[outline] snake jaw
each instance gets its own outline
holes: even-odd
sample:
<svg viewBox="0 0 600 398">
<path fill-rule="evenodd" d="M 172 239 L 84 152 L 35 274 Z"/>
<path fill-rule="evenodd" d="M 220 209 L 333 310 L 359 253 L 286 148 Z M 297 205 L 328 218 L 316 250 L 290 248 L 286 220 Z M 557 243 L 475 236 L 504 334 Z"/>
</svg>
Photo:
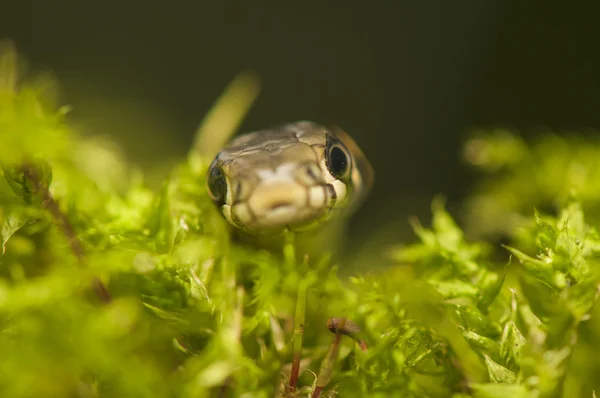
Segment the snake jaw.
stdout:
<svg viewBox="0 0 600 398">
<path fill-rule="evenodd" d="M 264 229 L 282 230 L 300 228 L 319 221 L 328 213 L 328 209 L 335 204 L 337 196 L 334 189 L 330 185 L 314 184 L 308 187 L 296 181 L 284 181 L 276 179 L 264 179 L 253 189 L 252 193 L 246 201 L 236 201 L 231 205 L 224 205 L 228 208 L 224 212 L 225 217 L 235 226 L 251 232 L 255 232 Z"/>
</svg>

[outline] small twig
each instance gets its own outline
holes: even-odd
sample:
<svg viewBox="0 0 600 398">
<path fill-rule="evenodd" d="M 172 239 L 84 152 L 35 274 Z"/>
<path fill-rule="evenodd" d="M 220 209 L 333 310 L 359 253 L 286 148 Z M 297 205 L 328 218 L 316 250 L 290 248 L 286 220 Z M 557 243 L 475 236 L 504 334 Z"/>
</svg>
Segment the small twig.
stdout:
<svg viewBox="0 0 600 398">
<path fill-rule="evenodd" d="M 366 342 L 358 337 L 361 332 L 359 327 L 353 322 L 345 318 L 333 317 L 328 320 L 327 324 L 328 330 L 335 334 L 327 354 L 321 366 L 317 379 L 315 388 L 312 394 L 312 398 L 319 398 L 322 392 L 331 379 L 342 336 L 343 335 L 350 337 L 358 343 L 362 351 L 367 351 Z"/>
<path fill-rule="evenodd" d="M 294 325 L 294 336 L 293 359 L 288 388 L 290 392 L 294 392 L 296 389 L 300 370 L 301 352 L 303 341 L 305 317 L 307 291 L 309 283 L 307 281 L 303 281 L 298 288 L 298 295 L 296 305 Z"/>
<path fill-rule="evenodd" d="M 347 336 L 351 338 L 357 342 L 362 351 L 367 352 L 367 347 L 366 342 L 362 339 L 358 337 L 361 331 L 357 324 L 345 318 L 333 317 L 328 319 L 327 326 L 329 331 L 333 333 L 338 333 Z"/>
<path fill-rule="evenodd" d="M 316 386 L 311 397 L 314 398 L 320 398 L 321 394 L 324 389 L 324 386 Z"/>
<path fill-rule="evenodd" d="M 98 277 L 94 277 L 92 280 L 91 284 L 93 289 L 96 293 L 99 298 L 105 303 L 108 303 L 112 301 L 112 298 L 108 290 L 104 284 Z"/>
<path fill-rule="evenodd" d="M 316 386 L 312 394 L 312 398 L 319 398 L 322 392 L 331 379 L 333 372 L 333 370 L 338 353 L 342 335 L 341 331 L 344 327 L 346 320 L 342 318 L 338 329 L 336 332 L 327 354 L 322 363 L 317 379 Z"/>
<path fill-rule="evenodd" d="M 83 259 L 84 255 L 83 248 L 77 238 L 73 227 L 64 213 L 60 209 L 59 205 L 43 182 L 37 170 L 32 166 L 26 163 L 22 168 L 24 175 L 24 177 L 32 183 L 34 192 L 42 199 L 41 206 L 49 211 L 58 227 L 59 227 L 68 240 L 72 251 L 79 260 Z"/>
<path fill-rule="evenodd" d="M 74 228 L 65 214 L 61 211 L 57 201 L 54 198 L 48 188 L 43 182 L 38 172 L 35 167 L 29 164 L 23 164 L 22 169 L 25 178 L 31 182 L 33 186 L 34 193 L 40 197 L 41 201 L 41 207 L 47 210 L 53 218 L 55 223 L 67 239 L 72 252 L 82 265 L 84 265 L 84 250 L 79 240 L 76 235 Z M 98 277 L 94 277 L 91 284 L 98 297 L 104 302 L 110 302 L 112 298 L 106 287 Z"/>
</svg>

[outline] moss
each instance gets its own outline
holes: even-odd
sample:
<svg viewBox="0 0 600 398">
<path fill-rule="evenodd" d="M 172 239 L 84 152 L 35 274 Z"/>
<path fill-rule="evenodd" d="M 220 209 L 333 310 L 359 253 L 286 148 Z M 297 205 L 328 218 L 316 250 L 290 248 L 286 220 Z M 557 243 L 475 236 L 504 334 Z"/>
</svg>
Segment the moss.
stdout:
<svg viewBox="0 0 600 398">
<path fill-rule="evenodd" d="M 53 85 L 44 80 L 17 80 L 15 50 L 3 43 L 0 60 L 0 157 L 3 166 L 0 182 L 0 218 L 3 253 L 0 259 L 0 392 L 6 397 L 131 397 L 278 396 L 295 386 L 292 396 L 316 396 L 315 391 L 342 396 L 523 397 L 592 396 L 600 366 L 596 354 L 600 331 L 595 307 L 599 278 L 600 239 L 595 227 L 598 212 L 598 145 L 589 138 L 566 141 L 548 135 L 529 145 L 510 132 L 481 134 L 466 144 L 467 161 L 487 173 L 470 203 L 478 203 L 467 222 L 482 227 L 469 229 L 469 240 L 439 200 L 434 201 L 432 226 L 428 228 L 413 220 L 416 242 L 396 247 L 387 254 L 397 265 L 377 274 L 358 273 L 347 280 L 337 277 L 337 266 L 326 256 L 301 261 L 291 238 L 280 254 L 234 244 L 206 194 L 204 176 L 210 158 L 194 152 L 174 170 L 158 193 L 146 188 L 140 174 L 118 157 L 109 144 L 76 135 L 46 89 Z M 504 234 L 509 244 L 501 247 L 489 234 Z M 548 202 L 555 206 L 545 214 Z"/>
</svg>

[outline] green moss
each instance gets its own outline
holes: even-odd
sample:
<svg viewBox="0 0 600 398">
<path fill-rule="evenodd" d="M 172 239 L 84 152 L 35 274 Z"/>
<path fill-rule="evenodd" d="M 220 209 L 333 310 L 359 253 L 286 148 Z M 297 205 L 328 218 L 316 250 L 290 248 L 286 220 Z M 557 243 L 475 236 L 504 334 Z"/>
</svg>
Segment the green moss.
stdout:
<svg viewBox="0 0 600 398">
<path fill-rule="evenodd" d="M 600 239 L 595 227 L 600 213 L 598 144 L 587 138 L 567 141 L 544 135 L 530 146 L 510 133 L 480 135 L 467 143 L 467 159 L 488 174 L 472 198 L 468 232 L 482 241 L 469 240 L 438 199 L 434 202 L 432 227 L 413 222 L 417 242 L 392 249 L 387 256 L 397 264 L 380 274 L 359 274 L 342 281 L 328 255 L 298 263 L 292 239 L 279 254 L 231 243 L 225 224 L 211 204 L 205 189 L 204 175 L 210 159 L 196 153 L 176 168 L 158 193 L 146 188 L 141 175 L 121 159 L 108 143 L 75 135 L 46 88 L 53 86 L 44 80 L 15 82 L 16 55 L 5 43 L 0 56 L 0 218 L 3 252 L 0 261 L 0 395 L 10 397 L 143 397 L 276 396 L 286 393 L 294 356 L 300 357 L 296 396 L 310 396 L 315 388 L 342 396 L 523 397 L 592 396 L 600 366 L 597 352 L 600 332 L 596 303 L 599 279 Z M 330 317 L 346 317 L 353 322 L 343 337 L 334 335 L 326 327 Z M 502 233 L 511 243 L 504 248 L 491 239 Z"/>
</svg>

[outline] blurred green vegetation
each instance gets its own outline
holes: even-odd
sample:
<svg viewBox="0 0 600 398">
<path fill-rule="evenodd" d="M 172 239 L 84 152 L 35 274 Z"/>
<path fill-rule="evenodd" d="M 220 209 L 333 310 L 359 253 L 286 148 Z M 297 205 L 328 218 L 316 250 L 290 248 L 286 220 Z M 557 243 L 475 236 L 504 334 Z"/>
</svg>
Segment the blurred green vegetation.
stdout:
<svg viewBox="0 0 600 398">
<path fill-rule="evenodd" d="M 470 210 L 464 233 L 438 199 L 433 202 L 431 228 L 412 220 L 416 243 L 397 246 L 384 255 L 396 265 L 378 273 L 358 272 L 348 279 L 338 278 L 338 265 L 327 255 L 298 262 L 292 236 L 280 254 L 231 243 L 226 226 L 206 195 L 204 175 L 210 159 L 196 152 L 172 170 L 159 192 L 148 189 L 142 174 L 123 160 L 110 142 L 78 135 L 65 120 L 68 109 L 57 104 L 51 79 L 17 79 L 18 61 L 13 49 L 5 43 L 0 56 L 0 219 L 3 248 L 0 263 L 0 395 L 10 397 L 111 397 L 310 396 L 323 387 L 323 396 L 405 397 L 592 397 L 600 367 L 597 354 L 600 326 L 596 305 L 599 282 L 600 236 L 595 228 L 599 215 L 599 143 L 589 136 L 565 140 L 546 134 L 529 144 L 508 132 L 479 133 L 465 145 L 465 159 L 485 174 L 465 207 Z M 341 340 L 327 329 L 329 317 L 345 317 L 352 322 Z M 286 391 L 294 378 L 293 359 L 300 359 L 296 391 Z"/>
</svg>

